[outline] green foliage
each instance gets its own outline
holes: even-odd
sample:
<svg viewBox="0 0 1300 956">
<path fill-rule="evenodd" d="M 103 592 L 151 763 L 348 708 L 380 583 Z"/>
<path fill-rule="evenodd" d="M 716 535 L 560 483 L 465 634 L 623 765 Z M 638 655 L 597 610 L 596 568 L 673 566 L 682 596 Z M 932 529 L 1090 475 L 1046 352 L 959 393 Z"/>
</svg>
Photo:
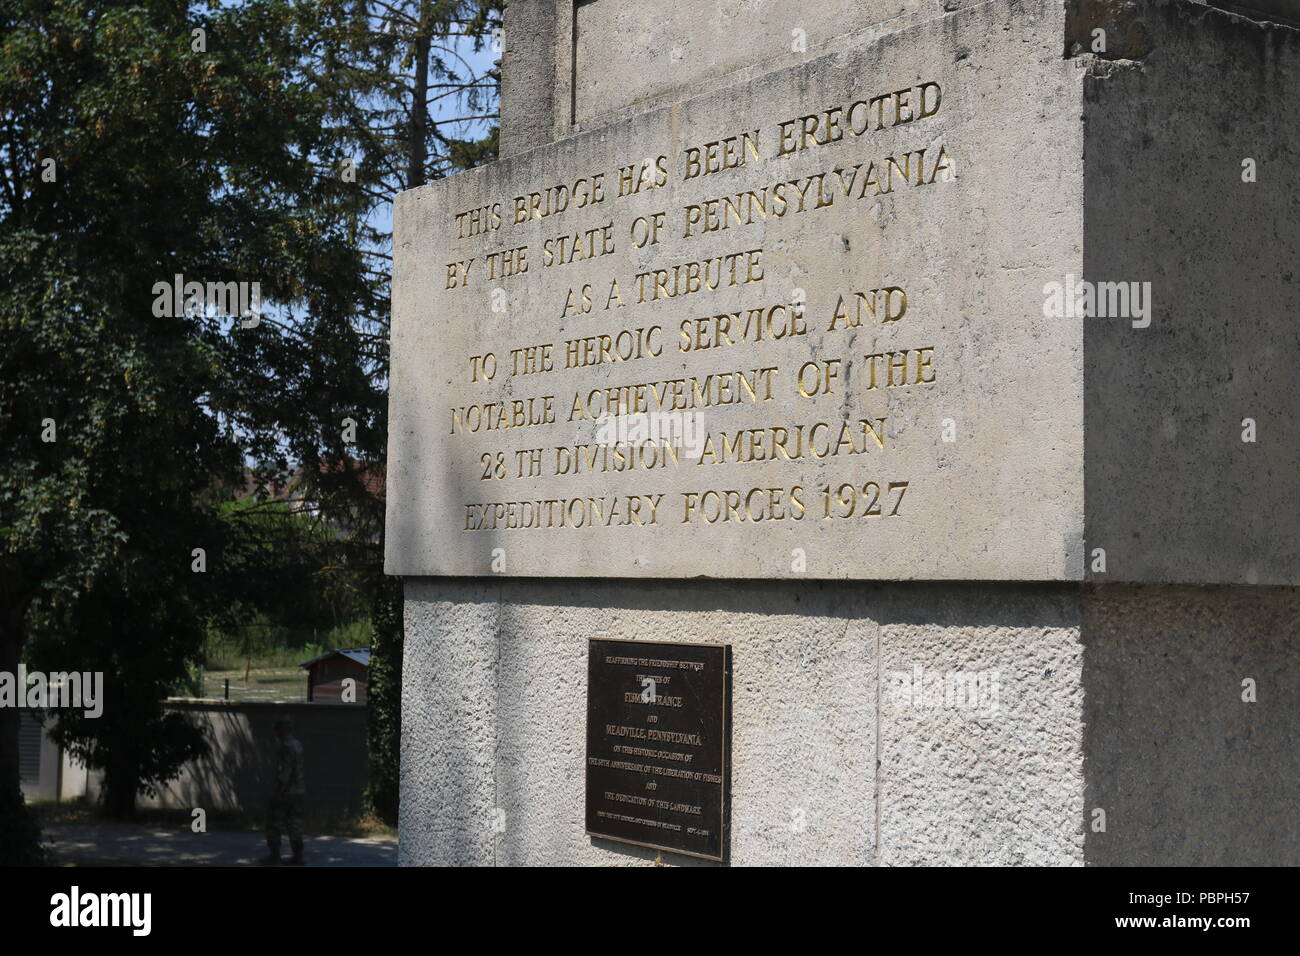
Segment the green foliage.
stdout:
<svg viewBox="0 0 1300 956">
<path fill-rule="evenodd" d="M 371 647 L 374 639 L 374 626 L 369 617 L 339 625 L 326 634 L 320 646 L 321 650 L 305 655 L 309 657 L 327 650 L 346 648 L 360 648 Z"/>
<path fill-rule="evenodd" d="M 248 0 L 179 4 L 171 0 L 0 0 L 0 448 L 0 670 L 15 670 L 21 655 L 43 670 L 104 670 L 108 705 L 99 721 L 64 719 L 58 732 L 68 746 L 105 771 L 109 808 L 121 815 L 205 746 L 195 730 L 160 711 L 159 698 L 187 680 L 209 634 L 331 627 L 374 613 L 379 696 L 372 748 L 389 767 L 376 773 L 378 802 L 395 813 L 401 646 L 400 593 L 381 574 L 383 503 L 377 492 L 385 454 L 389 236 L 384 207 L 398 190 L 492 158 L 495 75 L 473 76 L 448 35 L 465 32 L 479 43 L 499 22 L 501 0 Z M 156 284 L 179 274 L 192 281 L 260 283 L 265 312 L 256 328 L 216 315 L 155 315 Z M 0 712 L 0 798 L 12 803 L 17 793 L 16 719 Z M 293 484 L 295 499 L 313 504 L 310 515 L 261 493 L 235 503 L 251 462 L 261 490 Z M 469 124 L 434 117 L 457 97 Z M 191 569 L 195 548 L 204 549 L 206 571 Z M 205 30 L 206 50 L 192 49 L 194 29 Z M 343 419 L 355 421 L 355 442 L 344 440 Z"/>
<path fill-rule="evenodd" d="M 404 643 L 402 586 L 400 578 L 381 577 L 376 588 L 373 617 L 373 640 L 367 687 L 369 752 L 369 780 L 367 803 L 379 819 L 391 826 L 397 825 L 400 787 L 400 747 L 402 664 Z"/>
<path fill-rule="evenodd" d="M 366 462 L 386 460 L 390 233 L 386 207 L 399 192 L 494 159 L 499 136 L 494 125 L 498 78 L 494 70 L 475 76 L 454 37 L 463 37 L 478 51 L 501 24 L 503 0 L 394 0 L 380 4 L 357 4 L 369 14 L 331 20 L 321 54 L 305 70 L 324 87 L 340 83 L 335 131 L 356 160 L 357 187 L 374 204 L 357 229 L 357 244 L 375 264 L 371 296 L 353 319 L 367 347 L 355 359 L 370 388 L 356 447 L 349 449 L 336 445 L 324 420 L 318 432 L 320 443 L 294 445 L 325 514 L 346 516 L 354 566 L 368 566 L 374 631 L 368 690 L 371 807 L 384 822 L 396 823 L 399 785 L 401 663 L 403 650 L 401 584 L 382 575 L 383 503 L 355 470 L 315 467 L 319 461 L 346 461 L 349 453 Z"/>
<path fill-rule="evenodd" d="M 200 663 L 191 661 L 186 663 L 185 674 L 174 681 L 169 689 L 168 696 L 195 698 L 203 696 L 203 667 Z"/>
<path fill-rule="evenodd" d="M 210 635 L 204 651 L 206 671 L 242 671 L 248 666 L 257 669 L 294 667 L 330 649 L 326 643 L 309 642 L 299 645 L 288 643 L 286 631 L 276 628 L 271 630 L 265 643 L 256 648 L 250 663 L 246 646 L 237 640 L 231 640 L 218 635 Z"/>
<path fill-rule="evenodd" d="M 221 505 L 226 533 L 211 594 L 218 596 L 208 622 L 219 646 L 237 648 L 246 670 L 275 647 L 287 645 L 290 632 L 316 634 L 331 630 L 341 620 L 352 619 L 368 611 L 364 597 L 365 573 L 348 565 L 351 550 L 336 530 L 319 518 L 285 501 L 247 498 Z"/>
<path fill-rule="evenodd" d="M 10 867 L 21 866 L 37 866 L 46 863 L 45 856 L 41 843 L 39 827 L 24 805 L 22 794 L 16 785 L 12 787 L 0 787 L 0 866 Z"/>
<path fill-rule="evenodd" d="M 56 669 L 105 670 L 108 707 L 99 721 L 64 720 L 59 735 L 105 773 L 113 812 L 130 813 L 137 790 L 147 792 L 203 746 L 195 732 L 162 715 L 159 700 L 199 651 L 204 624 L 230 590 L 215 585 L 223 555 L 243 557 L 220 508 L 221 489 L 236 487 L 247 454 L 273 459 L 281 431 L 277 370 L 290 367 L 300 346 L 282 322 L 300 309 L 322 328 L 355 311 L 370 289 L 350 228 L 363 204 L 344 183 L 317 170 L 338 160 L 334 141 L 323 133 L 329 98 L 302 80 L 297 67 L 311 43 L 315 6 L 265 0 L 191 8 L 165 0 L 86 4 L 77 0 L 0 1 L 0 102 L 5 112 L 0 162 L 0 438 L 9 458 L 0 479 L 0 596 L 7 613 L 0 630 L 0 670 L 13 667 L 25 642 L 32 662 Z M 154 315 L 155 284 L 177 274 L 202 281 L 257 281 L 274 308 L 256 329 L 213 315 Z M 5 748 L 0 791 L 16 778 L 15 752 Z M 193 548 L 210 552 L 207 573 L 190 571 Z M 207 51 L 190 49 L 194 27 L 206 29 Z M 56 181 L 42 181 L 43 158 L 55 159 Z M 57 441 L 41 440 L 47 419 L 57 428 Z M 336 335 L 337 355 L 355 337 Z"/>
<path fill-rule="evenodd" d="M 252 668 L 268 668 L 291 667 L 334 649 L 372 647 L 373 629 L 369 618 L 347 622 L 326 630 L 313 631 L 269 625 L 264 630 L 264 641 L 258 645 L 251 660 Z M 246 648 L 238 636 L 232 637 L 216 632 L 210 632 L 204 647 L 204 663 L 207 670 L 227 670 L 242 669 L 249 664 Z"/>
<path fill-rule="evenodd" d="M 448 156 L 453 166 L 459 169 L 470 169 L 496 160 L 499 146 L 499 126 L 493 126 L 486 136 L 479 139 L 453 140 L 448 142 Z"/>
<path fill-rule="evenodd" d="M 156 561 L 160 574 L 154 579 L 132 575 L 135 566 L 101 572 L 75 603 L 62 603 L 34 614 L 27 653 L 34 668 L 45 671 L 62 670 L 69 659 L 74 659 L 78 670 L 104 673 L 103 715 L 91 719 L 77 708 L 61 711 L 52 731 L 54 738 L 87 765 L 105 771 L 105 807 L 112 816 L 131 816 L 137 792 L 153 794 L 158 784 L 174 778 L 183 763 L 206 752 L 206 744 L 198 728 L 176 713 L 163 713 L 159 703 L 200 647 L 203 634 L 185 581 L 176 582 L 165 561 Z"/>
</svg>

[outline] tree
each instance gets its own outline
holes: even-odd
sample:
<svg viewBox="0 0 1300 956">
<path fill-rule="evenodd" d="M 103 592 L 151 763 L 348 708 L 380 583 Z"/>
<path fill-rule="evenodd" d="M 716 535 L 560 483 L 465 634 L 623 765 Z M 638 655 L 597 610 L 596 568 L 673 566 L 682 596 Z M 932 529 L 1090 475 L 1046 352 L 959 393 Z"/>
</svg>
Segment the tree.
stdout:
<svg viewBox="0 0 1300 956">
<path fill-rule="evenodd" d="M 348 566 L 341 531 L 322 514 L 313 512 L 290 492 L 287 498 L 244 497 L 220 505 L 226 535 L 218 560 L 218 574 L 213 576 L 206 630 L 234 639 L 245 659 L 245 681 L 249 676 L 252 656 L 267 647 L 267 635 L 272 630 L 330 629 L 342 620 L 352 621 L 370 614 L 367 568 Z"/>
<path fill-rule="evenodd" d="M 148 562 L 134 559 L 100 574 L 75 602 L 62 602 L 49 612 L 52 619 L 34 621 L 28 655 L 34 667 L 47 672 L 58 669 L 68 658 L 68 643 L 76 641 L 77 669 L 105 674 L 105 690 L 102 714 L 94 719 L 78 709 L 61 710 L 52 731 L 56 740 L 89 767 L 102 770 L 104 812 L 112 818 L 132 817 L 137 793 L 155 794 L 157 786 L 177 776 L 183 763 L 206 753 L 206 742 L 200 730 L 178 713 L 165 711 L 158 705 L 187 663 L 196 656 L 203 637 L 200 617 L 191 606 L 190 590 L 164 562 Z"/>
<path fill-rule="evenodd" d="M 369 778 L 367 801 L 372 811 L 389 825 L 396 825 L 399 807 L 400 776 L 401 703 L 403 635 L 401 578 L 381 577 L 374 595 L 372 615 L 373 634 L 367 693 L 368 712 Z"/>
<path fill-rule="evenodd" d="M 195 572 L 193 555 L 224 534 L 211 486 L 234 485 L 250 452 L 271 459 L 279 422 L 267 414 L 268 367 L 285 367 L 284 323 L 300 310 L 321 325 L 354 312 L 370 288 L 350 229 L 360 204 L 352 190 L 318 170 L 338 166 L 337 140 L 325 133 L 328 95 L 303 80 L 298 67 L 319 36 L 318 6 L 269 0 L 188 8 L 168 1 L 2 0 L 0 15 L 0 440 L 9 455 L 0 485 L 0 670 L 14 671 L 29 637 L 60 670 L 106 667 L 108 701 L 123 712 L 95 723 L 96 747 L 120 769 L 107 778 L 110 808 L 129 814 L 139 783 L 130 768 L 156 778 L 193 748 L 159 723 L 159 688 L 180 675 L 204 612 L 209 571 Z M 269 309 L 256 325 L 246 316 L 159 308 L 155 286 L 178 274 L 204 282 L 258 282 Z M 0 803 L 17 807 L 17 712 L 0 709 Z M 136 733 L 143 725 L 164 733 L 155 752 L 137 753 L 155 742 Z M 0 857 L 25 860 L 25 850 L 5 842 Z"/>
<path fill-rule="evenodd" d="M 0 488 L 0 670 L 14 671 L 25 649 L 60 670 L 104 668 L 118 717 L 66 723 L 68 739 L 106 766 L 109 810 L 129 815 L 137 793 L 164 779 L 202 744 L 162 718 L 161 690 L 181 676 L 217 594 L 232 529 L 213 489 L 240 486 L 245 462 L 256 461 L 262 481 L 281 484 L 301 462 L 305 489 L 344 533 L 329 545 L 336 565 L 367 575 L 390 635 L 376 647 L 400 663 L 400 592 L 382 581 L 382 503 L 375 494 L 374 465 L 383 461 L 386 430 L 388 270 L 391 239 L 383 210 L 395 192 L 491 156 L 495 76 L 472 76 L 449 34 L 477 43 L 498 22 L 500 1 L 265 0 L 187 5 L 162 0 L 0 0 L 0 440 L 10 455 Z M 263 304 L 260 317 L 171 308 L 155 288 L 178 275 L 205 283 L 258 283 Z M 14 809 L 13 832 L 30 835 L 18 794 L 17 713 L 0 709 L 0 806 Z M 0 841 L 0 861 L 28 859 L 26 838 Z M 438 112 L 451 100 L 468 106 L 460 117 Z M 376 722 L 391 736 L 399 715 L 391 702 L 390 718 Z"/>
<path fill-rule="evenodd" d="M 352 224 L 356 241 L 369 266 L 370 289 L 349 319 L 348 342 L 338 349 L 339 325 L 301 327 L 300 416 L 285 429 L 290 457 L 302 462 L 305 485 L 324 511 L 351 531 L 339 545 L 351 567 L 366 567 L 374 599 L 372 619 L 374 628 L 369 687 L 370 806 L 386 823 L 397 823 L 403 633 L 401 585 L 383 577 L 383 504 L 376 466 L 386 460 L 391 251 L 391 204 L 398 193 L 496 157 L 498 77 L 495 67 L 476 69 L 467 54 L 481 52 L 500 27 L 503 0 L 358 0 L 337 5 L 337 15 L 322 19 L 322 43 L 304 64 L 304 75 L 328 93 L 335 108 L 328 128 L 345 156 L 356 196 L 365 204 Z M 344 416 L 355 421 L 354 442 L 342 441 Z"/>
</svg>

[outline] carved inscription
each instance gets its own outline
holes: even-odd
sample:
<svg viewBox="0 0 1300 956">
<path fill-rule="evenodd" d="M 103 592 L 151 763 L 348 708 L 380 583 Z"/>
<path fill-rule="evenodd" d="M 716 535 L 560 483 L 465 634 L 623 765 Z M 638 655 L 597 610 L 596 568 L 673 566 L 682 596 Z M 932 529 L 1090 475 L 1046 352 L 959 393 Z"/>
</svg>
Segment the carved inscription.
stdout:
<svg viewBox="0 0 1300 956">
<path fill-rule="evenodd" d="M 692 548 L 709 549 L 710 533 L 767 534 L 774 526 L 791 529 L 772 549 L 777 573 L 802 571 L 795 545 L 808 534 L 873 535 L 872 527 L 902 527 L 925 506 L 924 484 L 895 453 L 914 427 L 914 411 L 949 375 L 943 342 L 934 339 L 935 304 L 903 266 L 853 258 L 844 225 L 880 215 L 882 197 L 899 218 L 909 215 L 919 195 L 960 188 L 953 148 L 935 133 L 949 92 L 937 81 L 924 80 L 894 89 L 863 89 L 859 95 L 707 132 L 690 128 L 648 155 L 617 156 L 617 147 L 596 149 L 589 165 L 566 164 L 564 176 L 519 183 L 518 176 L 480 177 L 470 205 L 441 205 L 441 260 L 418 265 L 437 274 L 420 322 L 474 325 L 474 337 L 453 336 L 429 358 L 436 404 L 423 407 L 434 466 L 449 472 L 437 489 L 438 534 L 457 539 L 460 572 L 547 574 L 546 561 L 511 564 L 511 546 L 541 533 L 570 548 L 593 534 L 615 550 L 623 539 L 629 552 L 613 573 L 628 574 L 628 564 L 661 574 L 647 544 L 686 531 Z M 818 236 L 823 222 L 836 278 L 828 282 L 784 245 L 781 236 Z"/>
</svg>

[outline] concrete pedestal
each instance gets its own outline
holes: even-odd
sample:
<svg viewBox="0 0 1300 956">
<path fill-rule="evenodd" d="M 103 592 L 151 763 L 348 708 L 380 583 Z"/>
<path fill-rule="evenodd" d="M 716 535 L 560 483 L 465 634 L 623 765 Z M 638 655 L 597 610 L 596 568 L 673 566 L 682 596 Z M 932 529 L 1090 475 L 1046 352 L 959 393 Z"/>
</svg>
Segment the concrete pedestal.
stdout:
<svg viewBox="0 0 1300 956">
<path fill-rule="evenodd" d="M 404 864 L 640 864 L 660 854 L 583 835 L 583 786 L 588 637 L 730 643 L 734 652 L 731 864 L 1300 864 L 1295 792 L 1300 781 L 1300 386 L 1296 309 L 1300 294 L 1300 194 L 1293 166 L 1300 149 L 1300 30 L 1177 0 L 1117 2 L 793 3 L 656 4 L 512 2 L 506 19 L 500 165 L 475 185 L 533 168 L 544 179 L 558 163 L 659 129 L 739 110 L 736 127 L 779 119 L 752 115 L 766 93 L 818 88 L 818 78 L 940 80 L 953 106 L 934 133 L 956 160 L 956 181 L 915 208 L 895 196 L 853 221 L 878 224 L 886 250 L 928 234 L 912 282 L 942 304 L 942 390 L 926 402 L 890 401 L 904 460 L 933 479 L 926 515 L 869 554 L 860 541 L 811 542 L 807 572 L 786 571 L 796 536 L 722 547 L 702 532 L 678 528 L 665 563 L 643 572 L 634 555 L 558 534 L 532 540 L 503 575 L 459 576 L 484 561 L 460 532 L 428 535 L 427 490 L 460 489 L 425 445 L 401 445 L 390 466 L 389 571 L 406 575 L 401 854 Z M 1151 283 L 1148 315 L 1044 317 L 1049 284 L 1074 281 Z M 442 183 L 403 196 L 398 240 L 442 227 Z M 764 240 L 783 250 L 790 275 L 867 252 L 808 252 L 814 230 L 788 235 L 771 225 Z M 398 244 L 400 308 L 414 308 L 431 268 Z M 414 386 L 395 389 L 394 436 L 426 415 Z M 746 579 L 729 556 L 772 565 L 772 579 Z M 395 375 L 414 382 L 418 357 L 405 366 L 395 339 Z M 949 418 L 960 438 L 947 449 L 937 435 Z"/>
</svg>

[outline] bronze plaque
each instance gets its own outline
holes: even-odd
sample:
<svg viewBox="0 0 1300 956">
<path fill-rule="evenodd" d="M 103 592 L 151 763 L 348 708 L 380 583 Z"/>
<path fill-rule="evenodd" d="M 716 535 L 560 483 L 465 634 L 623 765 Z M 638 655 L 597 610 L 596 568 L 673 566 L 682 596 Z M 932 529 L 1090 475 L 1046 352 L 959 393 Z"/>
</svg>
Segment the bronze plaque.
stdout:
<svg viewBox="0 0 1300 956">
<path fill-rule="evenodd" d="M 589 835 L 720 861 L 727 857 L 730 802 L 730 723 L 731 657 L 728 645 L 591 638 L 589 645 L 586 786 L 586 830 Z"/>
</svg>

